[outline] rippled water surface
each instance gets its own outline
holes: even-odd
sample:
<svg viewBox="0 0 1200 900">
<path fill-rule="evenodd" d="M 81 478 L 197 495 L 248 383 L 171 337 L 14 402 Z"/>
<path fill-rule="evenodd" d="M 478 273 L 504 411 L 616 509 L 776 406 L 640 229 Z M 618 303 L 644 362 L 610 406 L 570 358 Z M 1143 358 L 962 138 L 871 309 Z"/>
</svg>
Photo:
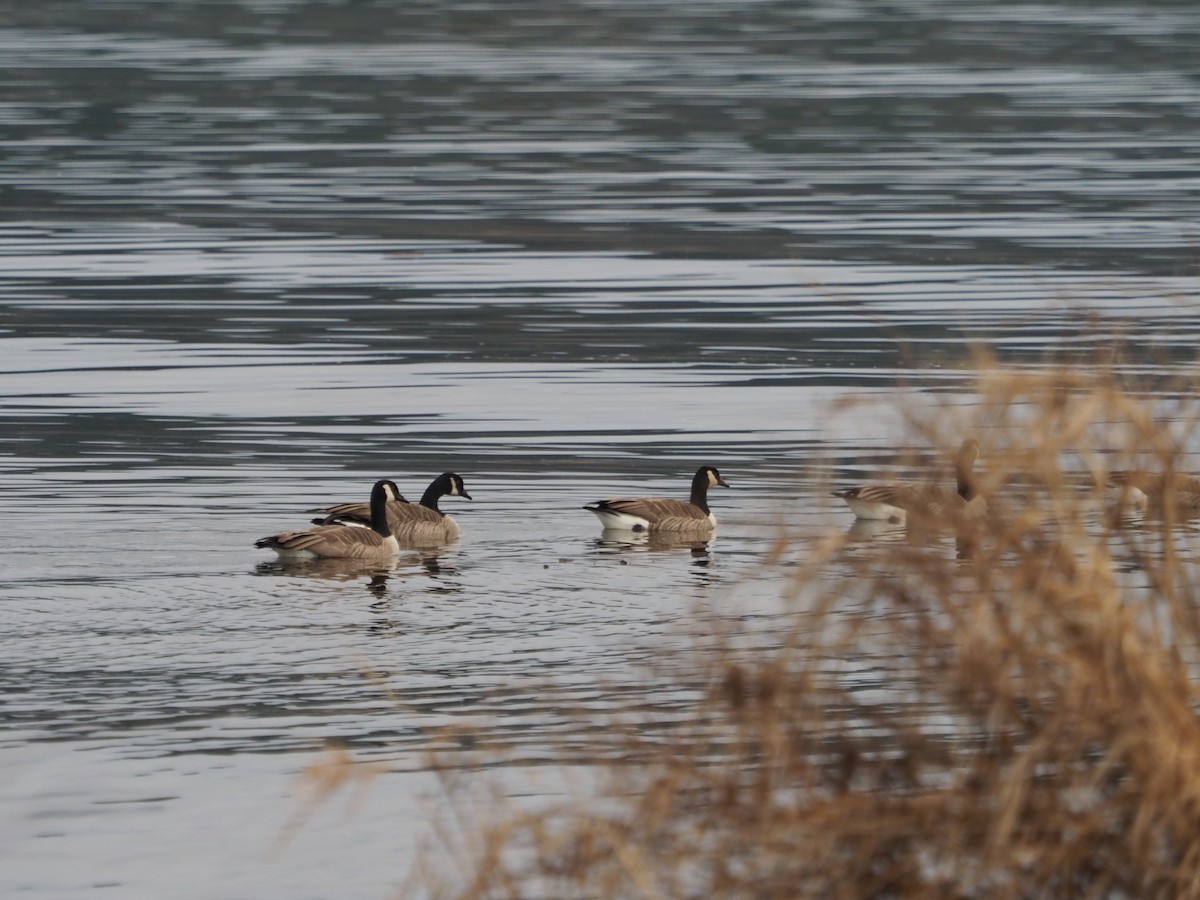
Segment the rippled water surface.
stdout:
<svg viewBox="0 0 1200 900">
<path fill-rule="evenodd" d="M 0 3 L 0 483 L 9 513 L 1 533 L 0 893 L 27 897 L 385 898 L 401 880 L 440 794 L 425 757 L 443 726 L 467 726 L 520 770 L 588 738 L 578 716 L 544 701 L 549 679 L 583 710 L 661 710 L 691 702 L 701 685 L 681 653 L 672 680 L 652 677 L 705 615 L 757 621 L 768 643 L 787 574 L 764 562 L 781 527 L 801 536 L 850 526 L 827 485 L 890 465 L 905 445 L 896 398 L 970 406 L 971 347 L 1019 362 L 1092 353 L 1123 334 L 1134 366 L 1167 374 L 1188 372 L 1199 336 L 1196 248 L 1200 192 L 1200 21 L 1191 2 L 810 4 L 759 2 L 245 3 Z M 465 533 L 454 547 L 406 555 L 385 571 L 280 564 L 253 540 L 303 521 L 311 505 L 364 498 L 376 477 L 392 476 L 411 498 L 446 470 L 461 473 L 474 500 L 444 499 Z M 683 496 L 699 464 L 715 463 L 733 487 L 712 494 L 719 536 L 707 547 L 607 543 L 582 503 L 621 492 Z M 332 745 L 386 765 L 356 805 L 304 806 L 304 771 Z"/>
</svg>

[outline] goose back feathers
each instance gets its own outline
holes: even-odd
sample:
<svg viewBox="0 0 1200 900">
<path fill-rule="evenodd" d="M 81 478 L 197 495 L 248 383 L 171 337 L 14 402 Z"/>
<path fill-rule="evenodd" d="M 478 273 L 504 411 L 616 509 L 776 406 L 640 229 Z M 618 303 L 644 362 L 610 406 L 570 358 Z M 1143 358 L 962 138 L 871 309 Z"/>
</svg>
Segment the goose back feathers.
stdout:
<svg viewBox="0 0 1200 900">
<path fill-rule="evenodd" d="M 1172 515 L 1184 518 L 1194 518 L 1200 515 L 1200 477 L 1176 473 L 1152 473 L 1136 471 L 1115 471 L 1108 474 L 1106 486 L 1107 499 L 1111 509 L 1120 513 L 1153 513 L 1161 515 L 1169 510 Z"/>
<path fill-rule="evenodd" d="M 259 539 L 255 543 L 255 547 L 274 550 L 281 557 L 296 559 L 330 558 L 351 559 L 372 559 L 392 557 L 399 552 L 399 546 L 388 522 L 387 507 L 400 496 L 395 484 L 388 480 L 379 480 L 373 486 L 368 506 L 368 527 L 349 528 L 339 524 L 328 524 L 298 531 L 287 531 Z"/>
<path fill-rule="evenodd" d="M 437 546 L 457 539 L 462 533 L 457 521 L 439 509 L 439 500 L 444 496 L 459 496 L 472 500 L 460 476 L 454 473 L 443 473 L 430 484 L 417 504 L 407 502 L 402 496 L 389 500 L 385 508 L 389 527 L 400 545 L 411 547 Z M 318 525 L 362 526 L 369 522 L 370 511 L 365 503 L 343 503 L 323 508 L 324 516 L 313 520 Z"/>
<path fill-rule="evenodd" d="M 690 498 L 686 501 L 662 497 L 612 498 L 588 504 L 582 507 L 592 512 L 599 518 L 604 530 L 614 530 L 700 535 L 712 534 L 716 520 L 707 503 L 707 492 L 711 486 L 729 487 L 715 467 L 702 465 L 693 477 Z"/>
<path fill-rule="evenodd" d="M 844 500 L 859 519 L 904 522 L 911 513 L 935 521 L 977 516 L 987 510 L 984 498 L 975 490 L 974 465 L 981 451 L 978 441 L 969 437 L 961 445 L 956 455 L 956 490 L 937 485 L 903 482 L 873 483 L 837 491 L 833 495 Z"/>
</svg>

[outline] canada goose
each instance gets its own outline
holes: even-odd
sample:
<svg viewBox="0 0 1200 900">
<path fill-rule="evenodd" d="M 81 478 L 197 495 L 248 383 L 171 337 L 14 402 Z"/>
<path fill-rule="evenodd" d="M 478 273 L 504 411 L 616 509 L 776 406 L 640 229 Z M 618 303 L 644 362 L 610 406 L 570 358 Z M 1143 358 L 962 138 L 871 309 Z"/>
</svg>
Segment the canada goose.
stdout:
<svg viewBox="0 0 1200 900">
<path fill-rule="evenodd" d="M 370 527 L 347 527 L 335 524 L 322 525 L 302 531 L 286 531 L 255 541 L 256 548 L 272 549 L 282 557 L 294 559 L 331 558 L 344 559 L 374 559 L 391 557 L 399 553 L 399 546 L 388 521 L 387 508 L 389 501 L 395 501 L 400 495 L 396 485 L 388 480 L 380 480 L 374 484 L 368 504 Z"/>
<path fill-rule="evenodd" d="M 712 534 L 716 521 L 707 504 L 707 491 L 712 486 L 729 487 L 715 467 L 705 465 L 699 468 L 693 478 L 689 501 L 654 497 L 605 499 L 588 504 L 582 507 L 596 514 L 605 530 L 702 535 Z"/>
<path fill-rule="evenodd" d="M 963 441 L 956 455 L 956 492 L 938 485 L 901 482 L 873 483 L 833 492 L 833 496 L 843 499 L 859 519 L 884 520 L 896 523 L 905 522 L 909 513 L 919 514 L 923 518 L 933 521 L 963 517 L 972 518 L 986 511 L 986 500 L 975 490 L 973 469 L 980 452 L 980 445 L 975 439 L 969 438 Z"/>
<path fill-rule="evenodd" d="M 1139 514 L 1150 512 L 1160 515 L 1169 509 L 1173 515 L 1182 518 L 1192 518 L 1200 516 L 1200 477 L 1174 473 L 1151 473 L 1135 471 L 1115 471 L 1108 474 L 1106 485 L 1106 494 L 1110 508 L 1120 514 L 1130 513 Z"/>
<path fill-rule="evenodd" d="M 386 514 L 391 531 L 400 545 L 410 547 L 435 546 L 447 543 L 459 537 L 462 532 L 457 522 L 439 509 L 438 502 L 442 496 L 459 496 L 472 500 L 460 476 L 454 473 L 443 473 L 429 485 L 418 504 L 409 503 L 398 495 L 386 504 Z M 371 509 L 366 505 L 359 503 L 343 503 L 324 508 L 325 517 L 312 520 L 319 525 L 364 525 L 370 522 Z"/>
</svg>

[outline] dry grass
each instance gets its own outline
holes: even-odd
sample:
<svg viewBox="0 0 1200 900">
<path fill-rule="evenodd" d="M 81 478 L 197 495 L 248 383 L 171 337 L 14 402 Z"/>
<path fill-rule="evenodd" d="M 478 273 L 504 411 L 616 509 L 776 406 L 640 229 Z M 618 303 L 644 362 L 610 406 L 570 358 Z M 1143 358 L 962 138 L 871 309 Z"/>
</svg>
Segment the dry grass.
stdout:
<svg viewBox="0 0 1200 900">
<path fill-rule="evenodd" d="M 792 608 L 773 647 L 754 649 L 728 624 L 696 638 L 695 654 L 711 679 L 707 700 L 676 725 L 629 737 L 628 763 L 612 765 L 596 798 L 533 812 L 503 814 L 473 837 L 471 856 L 454 876 L 423 871 L 421 892 L 443 897 L 852 898 L 885 897 L 1200 897 L 1200 729 L 1195 671 L 1200 658 L 1200 607 L 1188 533 L 1167 517 L 1130 528 L 1103 514 L 1094 488 L 1109 468 L 1176 469 L 1178 446 L 1196 422 L 1190 403 L 1156 386 L 1154 407 L 1111 378 L 1060 370 L 1030 373 L 992 368 L 981 378 L 971 422 L 948 415 L 913 418 L 914 441 L 953 451 L 967 428 L 984 441 L 979 483 L 990 498 L 988 521 L 964 525 L 956 541 L 916 539 L 850 550 L 840 529 L 804 547 L 805 564 L 788 573 Z"/>
</svg>

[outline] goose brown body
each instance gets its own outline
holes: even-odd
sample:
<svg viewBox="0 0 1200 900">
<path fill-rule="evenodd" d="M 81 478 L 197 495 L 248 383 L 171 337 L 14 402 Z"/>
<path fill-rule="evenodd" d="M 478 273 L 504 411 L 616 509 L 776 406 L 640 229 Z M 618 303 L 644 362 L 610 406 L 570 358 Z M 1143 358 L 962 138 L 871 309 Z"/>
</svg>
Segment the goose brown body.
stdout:
<svg viewBox="0 0 1200 900">
<path fill-rule="evenodd" d="M 1177 473 L 1152 473 L 1136 471 L 1115 471 L 1109 474 L 1106 485 L 1111 505 L 1115 510 L 1141 513 L 1150 512 L 1161 514 L 1169 510 L 1173 515 L 1185 518 L 1200 517 L 1200 477 Z"/>
<path fill-rule="evenodd" d="M 934 521 L 978 516 L 986 511 L 986 501 L 975 489 L 973 469 L 981 448 L 976 440 L 969 438 L 964 440 L 956 455 L 956 490 L 937 485 L 903 482 L 884 482 L 867 484 L 833 492 L 835 496 L 844 500 L 859 519 L 904 522 L 911 513 Z"/>
<path fill-rule="evenodd" d="M 702 465 L 693 477 L 691 493 L 688 501 L 658 497 L 612 498 L 585 505 L 584 508 L 596 514 L 605 530 L 614 530 L 702 536 L 713 533 L 716 520 L 707 503 L 707 490 L 713 486 L 729 487 L 715 467 Z"/>
<path fill-rule="evenodd" d="M 282 557 L 305 559 L 320 558 L 361 559 L 389 558 L 399 553 L 399 545 L 388 524 L 387 504 L 400 496 L 394 482 L 380 479 L 373 487 L 370 502 L 367 506 L 369 526 L 352 528 L 337 524 L 326 524 L 303 530 L 287 531 L 259 539 L 254 545 L 259 548 L 272 549 Z"/>
<path fill-rule="evenodd" d="M 400 546 L 413 547 L 439 546 L 457 539 L 461 534 L 461 528 L 454 519 L 440 510 L 438 503 L 442 496 L 459 496 L 472 499 L 466 490 L 462 478 L 454 473 L 443 473 L 430 484 L 417 505 L 400 498 L 388 501 L 385 508 L 389 527 Z M 343 503 L 323 508 L 324 517 L 313 521 L 317 524 L 335 526 L 362 525 L 369 521 L 370 511 L 365 503 Z"/>
</svg>

